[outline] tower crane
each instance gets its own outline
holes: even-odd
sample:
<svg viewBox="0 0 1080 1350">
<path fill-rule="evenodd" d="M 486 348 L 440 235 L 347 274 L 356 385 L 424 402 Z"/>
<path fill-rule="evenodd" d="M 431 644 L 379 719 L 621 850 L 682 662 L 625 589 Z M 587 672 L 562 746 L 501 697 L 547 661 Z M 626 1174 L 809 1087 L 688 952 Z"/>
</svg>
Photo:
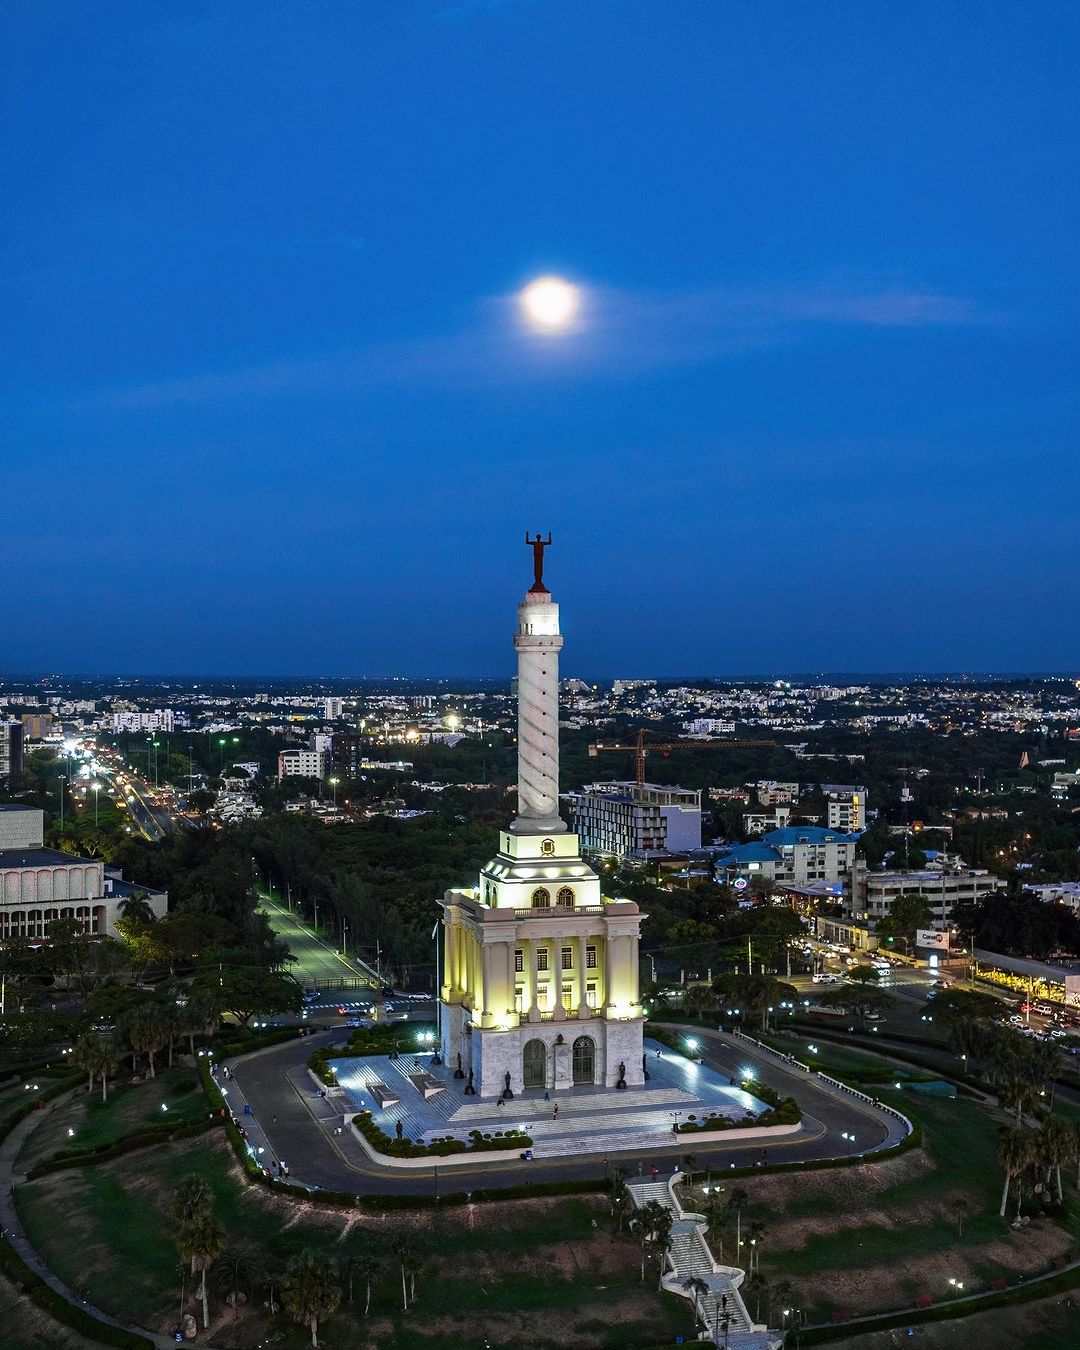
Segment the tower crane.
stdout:
<svg viewBox="0 0 1080 1350">
<path fill-rule="evenodd" d="M 689 748 L 692 744 L 695 748 L 714 749 L 775 746 L 777 741 L 765 739 L 699 741 L 653 742 L 646 745 L 645 739 L 648 728 L 640 727 L 635 742 L 629 744 L 599 742 L 588 745 L 589 757 L 596 757 L 602 753 L 617 752 L 635 754 L 636 782 L 640 788 L 645 782 L 646 756 L 652 752 L 661 752 L 665 757 L 673 750 Z"/>
</svg>

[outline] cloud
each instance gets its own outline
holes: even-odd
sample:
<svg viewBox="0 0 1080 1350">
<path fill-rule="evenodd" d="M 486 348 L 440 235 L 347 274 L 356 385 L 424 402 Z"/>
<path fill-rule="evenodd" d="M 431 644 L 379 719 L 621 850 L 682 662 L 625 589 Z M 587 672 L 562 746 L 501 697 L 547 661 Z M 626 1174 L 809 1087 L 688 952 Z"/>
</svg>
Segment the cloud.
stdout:
<svg viewBox="0 0 1080 1350">
<path fill-rule="evenodd" d="M 241 398 L 287 396 L 324 389 L 361 391 L 394 385 L 484 387 L 597 377 L 631 378 L 653 369 L 714 361 L 733 354 L 792 344 L 823 328 L 911 329 L 993 324 L 1000 320 L 965 298 L 921 288 L 845 281 L 766 287 L 719 287 L 680 293 L 653 293 L 585 287 L 581 322 L 573 332 L 554 337 L 532 334 L 519 324 L 515 296 L 496 296 L 479 303 L 473 324 L 457 332 L 393 343 L 379 342 L 302 357 L 287 355 L 243 367 L 200 372 L 99 394 L 91 405 L 133 409 Z"/>
</svg>

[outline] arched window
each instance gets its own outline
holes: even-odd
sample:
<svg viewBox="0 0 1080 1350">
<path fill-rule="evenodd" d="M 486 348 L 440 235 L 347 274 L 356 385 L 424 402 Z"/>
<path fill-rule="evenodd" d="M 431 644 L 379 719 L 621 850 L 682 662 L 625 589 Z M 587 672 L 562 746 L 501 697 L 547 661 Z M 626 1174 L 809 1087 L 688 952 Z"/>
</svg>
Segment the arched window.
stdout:
<svg viewBox="0 0 1080 1350">
<path fill-rule="evenodd" d="M 565 907 L 572 907 L 575 902 L 575 895 L 574 890 L 570 887 L 561 887 L 557 893 L 557 905 Z"/>
<path fill-rule="evenodd" d="M 545 887 L 539 887 L 532 892 L 532 907 L 550 907 L 550 893 Z"/>
</svg>

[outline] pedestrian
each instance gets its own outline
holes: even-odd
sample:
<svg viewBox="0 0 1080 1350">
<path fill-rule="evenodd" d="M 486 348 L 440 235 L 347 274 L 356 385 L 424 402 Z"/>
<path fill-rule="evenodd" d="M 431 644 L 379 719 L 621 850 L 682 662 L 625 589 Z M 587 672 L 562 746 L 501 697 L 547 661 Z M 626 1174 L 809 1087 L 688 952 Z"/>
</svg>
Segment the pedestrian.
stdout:
<svg viewBox="0 0 1080 1350">
<path fill-rule="evenodd" d="M 557 1120 L 559 1116 L 559 1104 L 555 1103 L 553 1111 L 553 1120 Z"/>
<path fill-rule="evenodd" d="M 287 1179 L 290 1173 L 290 1170 L 287 1164 L 283 1164 L 283 1174 Z"/>
<path fill-rule="evenodd" d="M 658 1047 L 655 1053 L 655 1057 L 659 1059 L 662 1057 L 662 1051 L 660 1047 Z"/>
<path fill-rule="evenodd" d="M 276 1124 L 277 1119 L 276 1114 L 276 1113 L 272 1115 L 272 1124 Z"/>
</svg>

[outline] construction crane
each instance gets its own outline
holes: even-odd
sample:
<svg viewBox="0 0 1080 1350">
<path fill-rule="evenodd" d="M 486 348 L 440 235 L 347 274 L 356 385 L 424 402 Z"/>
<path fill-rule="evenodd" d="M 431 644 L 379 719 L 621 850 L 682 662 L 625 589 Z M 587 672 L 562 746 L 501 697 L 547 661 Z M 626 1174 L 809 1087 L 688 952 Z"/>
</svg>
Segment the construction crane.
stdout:
<svg viewBox="0 0 1080 1350">
<path fill-rule="evenodd" d="M 646 757 L 650 752 L 657 751 L 666 756 L 673 750 L 690 748 L 721 749 L 735 747 L 764 747 L 777 745 L 776 741 L 764 739 L 700 741 L 653 742 L 646 746 L 645 740 L 647 728 L 641 727 L 634 743 L 596 743 L 588 745 L 588 753 L 591 758 L 609 752 L 631 753 L 635 754 L 636 782 L 640 788 L 645 782 Z"/>
</svg>

